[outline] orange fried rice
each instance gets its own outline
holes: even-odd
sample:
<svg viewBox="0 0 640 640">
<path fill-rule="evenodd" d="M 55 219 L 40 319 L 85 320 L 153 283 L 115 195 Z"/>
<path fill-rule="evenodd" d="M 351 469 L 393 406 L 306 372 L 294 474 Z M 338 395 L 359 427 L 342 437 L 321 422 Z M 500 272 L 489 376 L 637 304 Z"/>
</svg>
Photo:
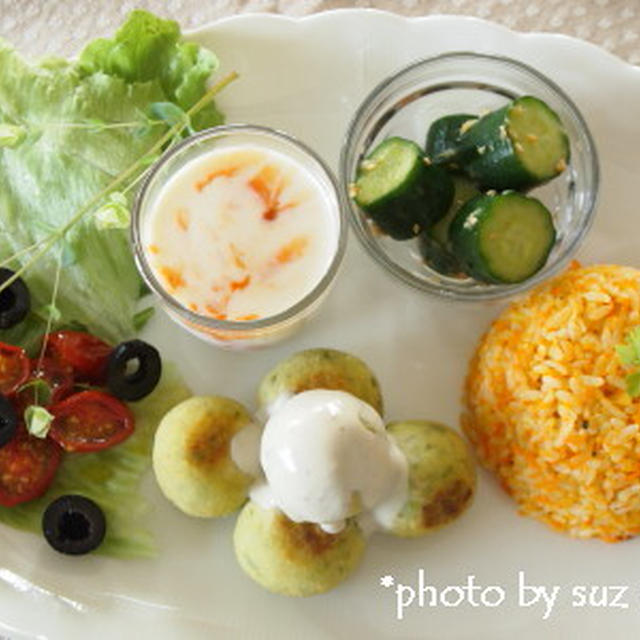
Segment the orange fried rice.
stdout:
<svg viewBox="0 0 640 640">
<path fill-rule="evenodd" d="M 503 487 L 515 498 L 522 514 L 534 516 L 558 530 L 580 538 L 597 537 L 613 543 L 640 534 L 640 399 L 627 395 L 625 379 L 630 370 L 620 362 L 614 347 L 623 343 L 629 331 L 640 324 L 640 271 L 629 267 L 611 266 L 580 267 L 575 265 L 563 275 L 545 283 L 504 311 L 494 322 L 481 341 L 470 364 L 465 387 L 465 410 L 462 420 L 463 428 L 474 445 L 483 464 L 496 473 Z"/>
</svg>

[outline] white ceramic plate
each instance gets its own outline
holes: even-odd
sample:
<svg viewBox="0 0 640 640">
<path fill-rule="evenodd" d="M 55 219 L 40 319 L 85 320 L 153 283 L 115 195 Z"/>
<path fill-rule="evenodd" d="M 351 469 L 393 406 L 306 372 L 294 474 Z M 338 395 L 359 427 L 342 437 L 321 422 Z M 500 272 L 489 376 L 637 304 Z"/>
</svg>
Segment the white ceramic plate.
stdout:
<svg viewBox="0 0 640 640">
<path fill-rule="evenodd" d="M 72 559 L 52 554 L 37 537 L 4 528 L 0 531 L 0 635 L 71 640 L 78 638 L 214 638 L 463 638 L 627 638 L 635 636 L 640 619 L 640 539 L 616 545 L 569 539 L 530 519 L 518 517 L 513 504 L 488 475 L 483 472 L 473 508 L 456 523 L 429 537 L 411 542 L 378 535 L 372 539 L 360 570 L 331 594 L 304 600 L 293 600 L 269 594 L 245 577 L 234 561 L 231 539 L 233 520 L 201 521 L 184 517 L 162 499 L 150 478 L 147 489 L 157 507 L 150 523 L 162 547 L 159 559 L 129 562 L 95 557 Z M 640 218 L 637 187 L 640 152 L 640 71 L 591 45 L 562 36 L 544 34 L 522 35 L 479 20 L 450 17 L 407 19 L 379 12 L 348 10 L 297 20 L 267 15 L 233 17 L 200 30 L 191 37 L 217 51 L 225 70 L 237 69 L 241 77 L 219 100 L 229 119 L 281 127 L 310 144 L 336 168 L 340 145 L 350 116 L 362 98 L 378 81 L 409 61 L 451 50 L 468 50 L 507 55 L 524 61 L 553 78 L 578 103 L 596 138 L 602 166 L 601 198 L 596 223 L 578 257 L 586 262 L 609 261 L 640 266 L 639 246 Z M 353 237 L 337 284 L 321 313 L 293 340 L 261 352 L 228 353 L 200 343 L 159 314 L 148 333 L 169 359 L 178 362 L 195 392 L 229 394 L 252 407 L 257 381 L 276 362 L 297 349 L 315 346 L 342 348 L 364 357 L 380 377 L 390 419 L 431 418 L 457 424 L 461 384 L 472 346 L 500 307 L 457 305 L 426 298 L 391 280 L 365 256 Z M 389 574 L 399 583 L 416 589 L 421 568 L 426 583 L 442 589 L 466 584 L 472 574 L 477 585 L 500 587 L 506 596 L 502 605 L 492 607 L 464 602 L 456 606 L 420 607 L 418 595 L 398 621 L 395 589 L 380 586 L 380 577 Z M 629 607 L 572 607 L 571 590 L 575 585 L 628 586 L 621 601 Z M 518 572 L 524 572 L 528 583 L 560 588 L 546 621 L 543 602 L 526 606 L 518 601 Z M 455 605 L 461 592 L 449 588 L 444 600 Z M 495 603 L 500 591 L 485 591 L 485 602 Z"/>
</svg>

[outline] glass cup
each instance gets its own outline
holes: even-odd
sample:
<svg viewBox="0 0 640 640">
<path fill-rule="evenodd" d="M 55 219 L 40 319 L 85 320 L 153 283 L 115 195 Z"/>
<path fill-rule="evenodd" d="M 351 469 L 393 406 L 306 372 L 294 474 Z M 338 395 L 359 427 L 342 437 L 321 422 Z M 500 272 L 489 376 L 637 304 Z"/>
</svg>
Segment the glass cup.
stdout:
<svg viewBox="0 0 640 640">
<path fill-rule="evenodd" d="M 264 127 L 251 125 L 226 125 L 206 130 L 188 138 L 167 152 L 151 169 L 146 177 L 135 202 L 132 223 L 132 240 L 136 263 L 143 278 L 169 315 L 178 324 L 202 339 L 222 347 L 233 349 L 265 346 L 288 336 L 300 327 L 318 308 L 326 296 L 336 276 L 346 246 L 347 230 L 344 200 L 331 171 L 317 154 L 301 142 L 282 132 Z M 270 316 L 244 320 L 228 320 L 195 311 L 176 298 L 154 268 L 149 251 L 149 227 L 159 195 L 169 179 L 193 160 L 214 151 L 238 147 L 276 152 L 295 162 L 305 180 L 314 182 L 322 194 L 323 212 L 332 234 L 329 244 L 331 253 L 326 260 L 326 270 L 308 293 L 286 308 Z"/>
</svg>

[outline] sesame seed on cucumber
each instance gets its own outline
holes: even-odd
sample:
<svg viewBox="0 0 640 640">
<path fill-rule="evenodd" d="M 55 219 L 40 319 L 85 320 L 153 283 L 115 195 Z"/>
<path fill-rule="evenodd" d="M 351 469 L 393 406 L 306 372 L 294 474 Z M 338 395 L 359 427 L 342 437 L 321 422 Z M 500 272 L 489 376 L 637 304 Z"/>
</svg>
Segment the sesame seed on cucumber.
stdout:
<svg viewBox="0 0 640 640">
<path fill-rule="evenodd" d="M 476 153 L 466 153 L 463 168 L 466 174 L 486 189 L 526 189 L 543 183 L 557 176 L 566 168 L 570 153 L 568 137 L 558 116 L 544 101 L 531 96 L 523 96 L 501 108 L 484 116 L 471 125 L 459 139 L 458 146 L 464 150 L 475 149 Z"/>
<path fill-rule="evenodd" d="M 439 220 L 447 211 L 453 198 L 453 184 L 451 178 L 444 169 L 430 165 L 426 162 L 421 148 L 414 142 L 398 137 L 391 137 L 380 143 L 359 165 L 353 191 L 355 201 L 378 226 L 382 231 L 395 239 L 402 240 L 417 236 L 423 229 Z"/>
</svg>

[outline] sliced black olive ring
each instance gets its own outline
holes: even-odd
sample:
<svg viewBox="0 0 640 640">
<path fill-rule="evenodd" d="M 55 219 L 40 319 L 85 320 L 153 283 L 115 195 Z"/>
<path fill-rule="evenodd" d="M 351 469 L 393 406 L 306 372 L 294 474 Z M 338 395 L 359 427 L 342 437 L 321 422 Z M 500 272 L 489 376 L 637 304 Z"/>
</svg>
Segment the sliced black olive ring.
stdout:
<svg viewBox="0 0 640 640">
<path fill-rule="evenodd" d="M 61 496 L 49 504 L 43 515 L 42 522 L 42 528 L 44 536 L 52 548 L 62 553 L 70 555 L 80 555 L 95 550 L 102 542 L 106 532 L 106 520 L 102 510 L 93 500 L 80 495 L 70 494 Z"/>
<path fill-rule="evenodd" d="M 13 437 L 15 435 L 18 424 L 18 417 L 12 404 L 8 398 L 4 395 L 0 393 L 0 447 L 2 447 L 10 441 Z"/>
<path fill-rule="evenodd" d="M 22 278 L 18 277 L 8 286 L 0 291 L 0 329 L 8 329 L 22 321 L 26 316 L 30 309 L 30 293 L 25 283 Z M 8 280 L 14 275 L 14 271 L 6 268 L 0 268 L 0 286 Z"/>
<path fill-rule="evenodd" d="M 151 393 L 158 383 L 161 375 L 161 360 L 158 350 L 142 340 L 135 339 L 121 343 L 115 347 L 109 357 L 107 368 L 107 385 L 110 392 L 115 396 L 126 401 L 133 401 L 138 400 Z"/>
</svg>

